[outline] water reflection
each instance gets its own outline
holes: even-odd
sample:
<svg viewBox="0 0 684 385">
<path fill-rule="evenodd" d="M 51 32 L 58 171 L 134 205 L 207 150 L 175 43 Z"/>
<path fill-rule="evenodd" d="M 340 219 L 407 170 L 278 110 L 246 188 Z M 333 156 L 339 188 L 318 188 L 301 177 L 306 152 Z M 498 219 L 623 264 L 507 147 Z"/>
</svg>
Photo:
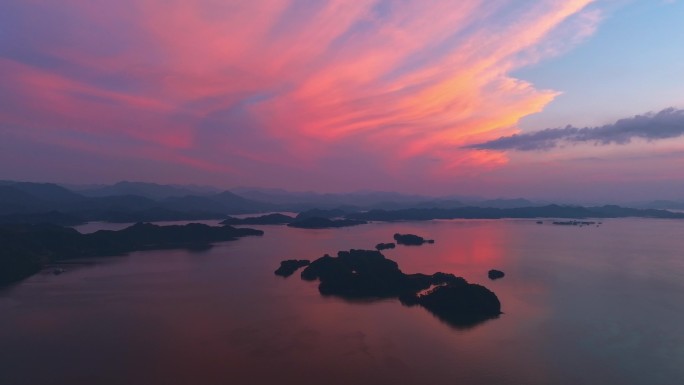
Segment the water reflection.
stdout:
<svg viewBox="0 0 684 385">
<path fill-rule="evenodd" d="M 600 228 L 568 228 L 523 221 L 462 221 L 380 224 L 333 230 L 303 230 L 277 226 L 261 227 L 267 233 L 262 237 L 223 243 L 199 255 L 180 250 L 141 252 L 77 268 L 60 275 L 37 275 L 0 295 L 0 384 L 43 384 L 285 384 L 320 383 L 333 384 L 593 384 L 602 383 L 670 385 L 684 379 L 684 315 L 681 311 L 684 296 L 683 223 L 675 221 L 629 219 L 604 222 Z M 318 294 L 317 283 L 274 276 L 273 271 L 282 259 L 313 259 L 342 250 L 370 248 L 398 232 L 425 235 L 437 243 L 416 248 L 401 247 L 383 252 L 407 273 L 443 271 L 489 287 L 500 298 L 505 315 L 467 330 L 451 328 L 421 308 L 402 306 L 397 298 L 360 303 Z M 502 280 L 489 281 L 486 272 L 494 267 L 507 273 Z"/>
</svg>

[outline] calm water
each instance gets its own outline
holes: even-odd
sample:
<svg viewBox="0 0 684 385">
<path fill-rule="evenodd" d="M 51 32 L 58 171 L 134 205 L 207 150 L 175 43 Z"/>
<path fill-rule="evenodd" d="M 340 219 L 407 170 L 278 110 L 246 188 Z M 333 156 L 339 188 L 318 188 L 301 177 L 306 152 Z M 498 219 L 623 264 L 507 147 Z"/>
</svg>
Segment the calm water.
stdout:
<svg viewBox="0 0 684 385">
<path fill-rule="evenodd" d="M 684 384 L 684 221 L 629 219 L 604 221 L 602 227 L 568 227 L 524 221 L 442 221 L 369 225 L 337 230 L 306 230 L 264 225 L 265 236 L 223 243 L 206 252 L 168 251 L 139 252 L 124 257 L 101 259 L 95 264 L 70 268 L 62 275 L 40 274 L 0 293 L 0 384 L 313 384 Z M 468 330 L 455 330 L 420 307 L 406 308 L 395 300 L 355 303 L 320 296 L 314 283 L 301 281 L 297 274 L 285 280 L 272 274 L 283 258 L 315 258 L 344 249 L 369 248 L 381 241 L 390 241 L 394 232 L 410 232 L 436 239 L 436 244 L 387 250 L 384 255 L 397 261 L 404 272 L 452 272 L 471 281 L 484 284 L 499 295 L 505 315 Z M 490 267 L 506 271 L 506 277 L 492 283 L 485 276 Z"/>
</svg>

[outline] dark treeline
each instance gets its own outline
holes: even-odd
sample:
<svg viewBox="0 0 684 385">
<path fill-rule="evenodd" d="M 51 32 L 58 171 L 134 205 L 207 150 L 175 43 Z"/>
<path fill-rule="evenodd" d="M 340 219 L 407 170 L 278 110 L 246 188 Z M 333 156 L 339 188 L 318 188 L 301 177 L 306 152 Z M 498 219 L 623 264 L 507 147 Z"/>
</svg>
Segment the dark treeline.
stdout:
<svg viewBox="0 0 684 385">
<path fill-rule="evenodd" d="M 665 210 L 628 208 L 612 205 L 593 207 L 546 205 L 548 206 L 513 208 L 507 209 L 472 207 L 445 209 L 434 208 L 430 209 L 422 209 L 416 208 L 390 211 L 386 210 L 374 210 L 349 214 L 345 217 L 351 219 L 373 221 L 400 221 L 446 219 L 487 219 L 520 218 L 614 218 L 635 217 L 654 218 L 677 219 L 684 218 L 684 213 L 678 213 Z"/>
<path fill-rule="evenodd" d="M 230 226 L 214 227 L 201 224 L 190 224 L 182 226 L 159 226 L 147 223 L 139 223 L 119 231 L 99 231 L 89 234 L 82 234 L 73 229 L 51 224 L 30 225 L 30 224 L 0 225 L 0 285 L 4 285 L 20 280 L 38 272 L 44 265 L 69 259 L 101 256 L 118 255 L 140 250 L 182 248 L 191 249 L 206 249 L 214 242 L 235 240 L 240 237 L 264 234 L 259 230 L 244 228 L 235 228 Z"/>
</svg>

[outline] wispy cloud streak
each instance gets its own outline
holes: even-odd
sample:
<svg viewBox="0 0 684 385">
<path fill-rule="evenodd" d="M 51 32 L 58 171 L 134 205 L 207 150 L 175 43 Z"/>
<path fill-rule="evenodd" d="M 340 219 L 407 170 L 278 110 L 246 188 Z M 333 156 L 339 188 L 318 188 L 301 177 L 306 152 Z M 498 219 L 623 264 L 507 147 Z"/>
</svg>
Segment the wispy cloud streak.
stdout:
<svg viewBox="0 0 684 385">
<path fill-rule="evenodd" d="M 619 120 L 614 123 L 596 127 L 588 127 L 580 128 L 569 126 L 562 128 L 552 128 L 530 133 L 517 134 L 506 136 L 493 140 L 466 146 L 466 148 L 488 150 L 504 150 L 533 151 L 548 150 L 564 144 L 591 143 L 598 145 L 604 145 L 615 144 L 622 145 L 630 143 L 635 139 L 642 139 L 650 141 L 676 138 L 684 135 L 684 109 L 667 108 L 657 113 L 649 113 Z"/>
<path fill-rule="evenodd" d="M 558 94 L 511 77 L 510 72 L 566 49 L 567 43 L 587 36 L 598 21 L 595 9 L 586 9 L 593 0 L 507 0 L 492 2 L 477 0 L 318 0 L 202 0 L 198 1 L 124 0 L 109 2 L 6 0 L 0 8 L 0 82 L 0 126 L 27 140 L 60 136 L 64 142 L 132 157 L 131 148 L 151 149 L 136 154 L 142 159 L 149 153 L 162 153 L 185 164 L 199 164 L 205 170 L 245 170 L 245 175 L 263 175 L 264 181 L 288 167 L 294 170 L 311 168 L 316 160 L 322 174 L 351 175 L 360 159 L 372 160 L 379 179 L 396 168 L 424 174 L 424 167 L 453 173 L 506 163 L 505 154 L 484 154 L 462 146 L 499 135 L 511 134 L 518 119 L 539 111 Z"/>
</svg>

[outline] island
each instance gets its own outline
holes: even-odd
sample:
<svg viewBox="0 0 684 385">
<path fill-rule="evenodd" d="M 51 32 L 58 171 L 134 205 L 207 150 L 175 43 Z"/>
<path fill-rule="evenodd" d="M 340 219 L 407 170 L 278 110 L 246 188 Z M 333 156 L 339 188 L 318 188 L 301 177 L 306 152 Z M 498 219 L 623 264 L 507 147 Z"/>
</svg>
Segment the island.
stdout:
<svg viewBox="0 0 684 385">
<path fill-rule="evenodd" d="M 489 279 L 494 280 L 502 278 L 505 276 L 505 273 L 499 270 L 493 269 L 488 271 L 488 275 Z"/>
<path fill-rule="evenodd" d="M 90 257 L 120 255 L 135 251 L 159 249 L 187 249 L 194 250 L 210 248 L 214 242 L 231 241 L 242 237 L 263 235 L 263 231 L 254 229 L 225 226 L 218 227 L 195 223 L 184 225 L 160 226 L 148 223 L 138 223 L 125 229 L 117 231 L 99 231 L 89 234 L 82 234 L 74 229 L 51 224 L 32 225 L 28 224 L 0 225 L 0 264 L 0 286 L 9 284 L 24 279 L 41 270 L 45 265 L 69 259 Z"/>
<path fill-rule="evenodd" d="M 311 263 L 309 260 L 286 260 L 282 261 L 280 266 L 274 273 L 277 275 L 284 277 L 288 277 L 295 273 L 299 268 L 307 266 Z"/>
<path fill-rule="evenodd" d="M 375 246 L 376 250 L 383 251 L 381 250 L 393 249 L 397 246 L 396 245 L 395 243 L 380 243 Z"/>
<path fill-rule="evenodd" d="M 578 227 L 594 225 L 596 224 L 596 222 L 590 221 L 578 221 L 574 220 L 572 221 L 556 221 L 552 222 L 553 225 L 568 226 L 580 226 Z"/>
<path fill-rule="evenodd" d="M 309 281 L 319 280 L 318 290 L 322 295 L 339 297 L 347 300 L 397 298 L 405 306 L 422 306 L 440 319 L 457 328 L 466 328 L 471 327 L 489 319 L 498 317 L 501 313 L 501 305 L 496 295 L 483 286 L 468 283 L 465 279 L 446 273 L 438 272 L 431 275 L 421 274 L 406 274 L 401 271 L 396 262 L 388 259 L 377 250 L 355 250 L 337 252 L 337 257 L 326 255 L 310 263 L 301 273 L 301 279 Z"/>
<path fill-rule="evenodd" d="M 366 224 L 368 222 L 361 220 L 342 219 L 336 220 L 326 218 L 316 217 L 308 217 L 303 219 L 287 224 L 287 226 L 296 228 L 309 229 L 320 229 L 337 228 L 355 226 Z"/>
<path fill-rule="evenodd" d="M 220 223 L 223 225 L 277 225 L 288 224 L 296 220 L 294 217 L 278 213 L 269 214 L 255 217 L 241 218 L 229 217 Z"/>
<path fill-rule="evenodd" d="M 429 243 L 430 244 L 434 243 L 434 240 L 428 240 L 420 236 L 412 234 L 403 234 L 395 233 L 393 237 L 398 244 L 409 246 L 419 246 L 425 243 Z"/>
</svg>

